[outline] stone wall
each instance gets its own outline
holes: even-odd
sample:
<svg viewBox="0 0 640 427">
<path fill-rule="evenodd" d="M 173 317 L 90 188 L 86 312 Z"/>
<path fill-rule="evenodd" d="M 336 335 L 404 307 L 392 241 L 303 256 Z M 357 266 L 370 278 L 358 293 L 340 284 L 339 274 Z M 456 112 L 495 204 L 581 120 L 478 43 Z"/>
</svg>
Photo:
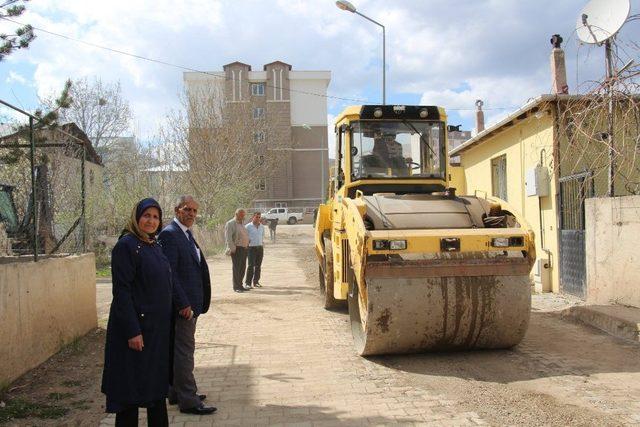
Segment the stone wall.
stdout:
<svg viewBox="0 0 640 427">
<path fill-rule="evenodd" d="M 587 286 L 587 303 L 592 304 L 617 304 L 640 307 L 640 259 L 637 240 L 640 233 L 640 196 L 625 196 L 610 198 L 594 198 L 586 200 L 585 207 Z"/>
<path fill-rule="evenodd" d="M 4 257 L 0 259 L 0 386 L 5 385 L 46 360 L 64 346 L 97 326 L 95 272 L 95 263 L 93 253 L 76 256 L 53 257 L 33 262 L 31 257 Z"/>
</svg>

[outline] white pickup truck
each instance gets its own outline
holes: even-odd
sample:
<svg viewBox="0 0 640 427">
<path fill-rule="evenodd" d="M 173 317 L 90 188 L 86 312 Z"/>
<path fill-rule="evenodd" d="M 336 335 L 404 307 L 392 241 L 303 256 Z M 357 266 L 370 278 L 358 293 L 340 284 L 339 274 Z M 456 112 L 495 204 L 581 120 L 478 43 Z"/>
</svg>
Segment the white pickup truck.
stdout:
<svg viewBox="0 0 640 427">
<path fill-rule="evenodd" d="M 281 223 L 286 221 L 288 225 L 295 224 L 303 219 L 303 212 L 293 212 L 288 210 L 288 208 L 272 208 L 267 212 L 262 215 L 262 218 L 269 220 L 270 219 L 277 219 Z"/>
</svg>

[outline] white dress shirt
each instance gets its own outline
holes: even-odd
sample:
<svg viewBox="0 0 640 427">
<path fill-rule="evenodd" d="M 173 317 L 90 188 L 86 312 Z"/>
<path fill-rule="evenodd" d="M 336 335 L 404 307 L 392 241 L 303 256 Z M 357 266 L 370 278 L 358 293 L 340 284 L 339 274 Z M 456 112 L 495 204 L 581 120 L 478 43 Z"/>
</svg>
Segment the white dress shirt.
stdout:
<svg viewBox="0 0 640 427">
<path fill-rule="evenodd" d="M 185 235 L 185 237 L 189 240 L 191 240 L 187 231 L 189 228 L 185 226 L 176 218 L 174 218 L 174 222 L 178 225 Z M 196 251 L 199 263 L 201 260 L 201 254 L 199 249 L 196 245 Z"/>
</svg>

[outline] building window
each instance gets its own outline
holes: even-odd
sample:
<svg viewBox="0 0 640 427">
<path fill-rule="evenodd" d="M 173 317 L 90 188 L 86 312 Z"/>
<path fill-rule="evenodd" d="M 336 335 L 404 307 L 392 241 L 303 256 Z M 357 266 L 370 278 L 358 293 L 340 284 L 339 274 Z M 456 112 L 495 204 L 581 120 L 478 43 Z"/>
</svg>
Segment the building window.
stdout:
<svg viewBox="0 0 640 427">
<path fill-rule="evenodd" d="M 255 190 L 262 191 L 266 190 L 266 181 L 264 178 L 260 178 L 255 184 Z"/>
<path fill-rule="evenodd" d="M 263 83 L 252 83 L 251 86 L 251 92 L 253 96 L 264 96 L 265 92 L 265 84 Z"/>
<path fill-rule="evenodd" d="M 264 143 L 265 141 L 265 132 L 263 131 L 258 131 L 253 133 L 253 139 L 254 143 Z"/>
<path fill-rule="evenodd" d="M 278 208 L 286 208 L 287 206 L 287 202 L 276 202 L 275 205 Z M 283 209 L 281 213 L 284 213 L 284 211 Z"/>
<path fill-rule="evenodd" d="M 264 108 L 260 107 L 255 107 L 253 110 L 253 118 L 256 119 L 262 119 L 265 117 L 265 113 Z"/>
<path fill-rule="evenodd" d="M 263 165 L 265 160 L 264 157 L 264 155 L 256 155 L 256 164 L 259 166 Z"/>
<path fill-rule="evenodd" d="M 507 201 L 507 175 L 506 154 L 491 160 L 492 178 L 492 195 L 501 199 Z"/>
</svg>

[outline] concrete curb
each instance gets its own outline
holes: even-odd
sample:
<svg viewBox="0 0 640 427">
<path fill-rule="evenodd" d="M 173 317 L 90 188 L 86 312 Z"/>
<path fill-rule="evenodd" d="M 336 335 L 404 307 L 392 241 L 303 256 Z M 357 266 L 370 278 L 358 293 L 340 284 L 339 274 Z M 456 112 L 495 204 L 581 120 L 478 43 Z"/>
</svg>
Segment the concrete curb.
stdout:
<svg viewBox="0 0 640 427">
<path fill-rule="evenodd" d="M 616 305 L 586 305 L 582 306 L 574 306 L 566 309 L 561 312 L 562 318 L 568 318 L 576 320 L 599 329 L 617 337 L 640 343 L 640 308 Z"/>
</svg>

